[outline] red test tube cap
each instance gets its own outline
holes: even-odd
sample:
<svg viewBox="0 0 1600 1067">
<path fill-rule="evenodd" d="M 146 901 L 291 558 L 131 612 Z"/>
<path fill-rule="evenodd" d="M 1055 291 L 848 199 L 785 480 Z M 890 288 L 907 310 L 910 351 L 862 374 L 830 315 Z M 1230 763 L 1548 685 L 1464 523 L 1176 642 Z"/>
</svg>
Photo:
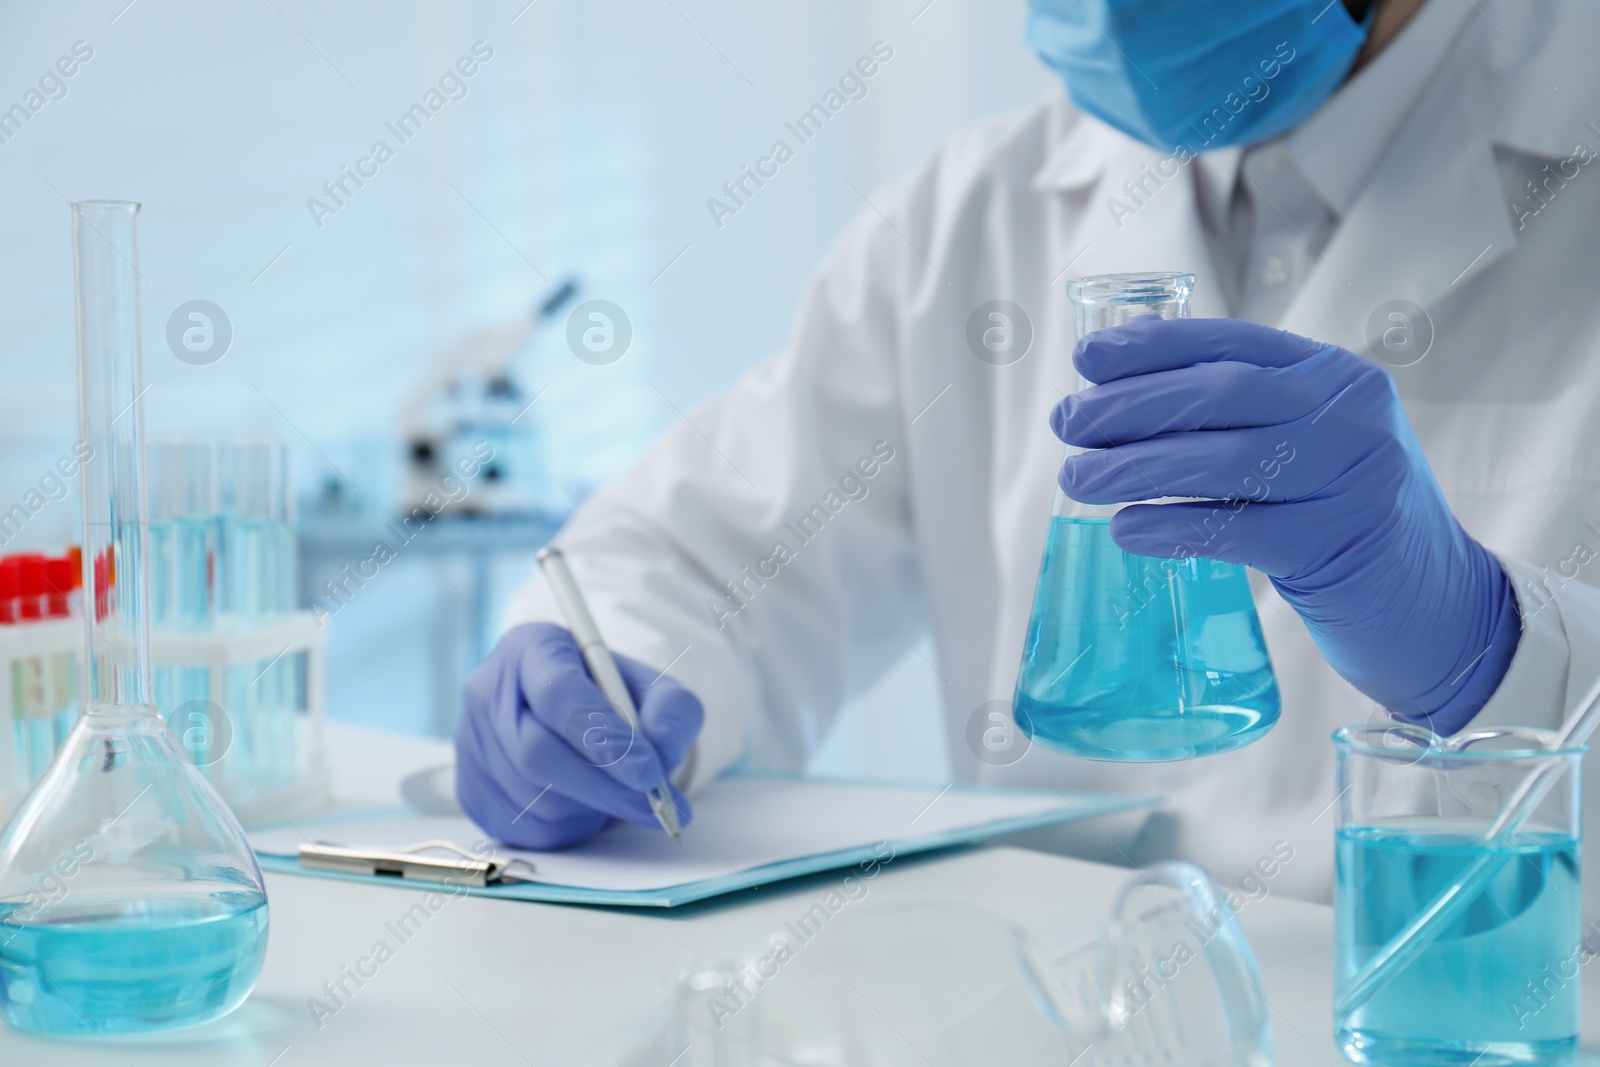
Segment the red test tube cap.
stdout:
<svg viewBox="0 0 1600 1067">
<path fill-rule="evenodd" d="M 46 557 L 38 553 L 29 553 L 19 557 L 19 583 L 18 618 L 22 620 L 36 620 L 44 617 L 46 590 Z"/>
<path fill-rule="evenodd" d="M 20 590 L 20 559 L 15 556 L 7 556 L 0 560 L 0 624 L 15 623 L 17 616 L 17 603 Z"/>
<path fill-rule="evenodd" d="M 52 618 L 67 617 L 70 612 L 67 598 L 73 589 L 72 562 L 69 556 L 61 558 L 51 558 L 46 561 L 46 581 L 48 588 L 48 598 L 47 615 Z"/>
</svg>

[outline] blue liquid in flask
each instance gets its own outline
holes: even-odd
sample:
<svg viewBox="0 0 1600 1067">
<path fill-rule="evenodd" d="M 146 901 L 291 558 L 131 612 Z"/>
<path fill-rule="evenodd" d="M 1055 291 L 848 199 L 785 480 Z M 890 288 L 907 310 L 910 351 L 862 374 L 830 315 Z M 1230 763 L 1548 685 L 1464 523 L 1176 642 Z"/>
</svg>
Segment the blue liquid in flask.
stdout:
<svg viewBox="0 0 1600 1067">
<path fill-rule="evenodd" d="M 1037 743 L 1078 757 L 1110 761 L 1149 762 L 1185 759 L 1237 749 L 1264 735 L 1279 718 L 1280 700 L 1244 569 L 1238 565 L 1205 559 L 1167 560 L 1128 554 L 1111 540 L 1109 517 L 1054 517 L 1051 521 L 1014 701 L 1016 724 Z"/>
<path fill-rule="evenodd" d="M 1568 1062 L 1577 1047 L 1580 1011 L 1577 949 L 1581 938 L 1578 842 L 1565 834 L 1524 832 L 1509 842 L 1486 843 L 1468 827 L 1453 834 L 1435 822 L 1425 831 L 1400 827 L 1355 827 L 1339 831 L 1336 844 L 1336 966 L 1339 995 L 1382 949 L 1485 854 L 1503 855 L 1507 861 L 1481 893 L 1430 945 L 1360 1006 L 1335 1022 L 1339 1041 L 1348 1058 L 1359 1064 L 1452 1065 L 1554 1064 Z"/>
<path fill-rule="evenodd" d="M 102 1035 L 161 1029 L 200 1023 L 233 1011 L 251 991 L 264 959 L 269 912 L 262 894 L 245 890 L 197 891 L 193 896 L 100 905 L 76 903 L 70 890 L 56 905 L 14 905 L 0 911 L 0 1007 L 12 1028 L 43 1033 Z"/>
</svg>

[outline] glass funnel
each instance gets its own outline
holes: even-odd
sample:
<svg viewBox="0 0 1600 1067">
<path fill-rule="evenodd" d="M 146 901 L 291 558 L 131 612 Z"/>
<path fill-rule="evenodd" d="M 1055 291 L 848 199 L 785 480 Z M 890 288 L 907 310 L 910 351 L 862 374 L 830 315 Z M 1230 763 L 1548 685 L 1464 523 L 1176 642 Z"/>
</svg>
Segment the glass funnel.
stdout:
<svg viewBox="0 0 1600 1067">
<path fill-rule="evenodd" d="M 1015 722 L 1037 743 L 1076 756 L 1098 760 L 1151 762 L 1191 758 L 1239 748 L 1265 734 L 1279 718 L 1280 700 L 1244 567 L 1204 558 L 1161 559 L 1130 554 L 1112 539 L 1112 517 L 1123 505 L 1088 505 L 1070 499 L 1058 487 L 1014 698 Z M 1175 273 L 1092 276 L 1069 282 L 1078 338 L 1146 316 L 1185 318 L 1195 276 Z M 1079 378 L 1079 391 L 1094 384 Z M 1068 447 L 1068 456 L 1085 450 Z"/>
<path fill-rule="evenodd" d="M 151 700 L 146 535 L 135 202 L 74 202 L 81 435 L 88 448 L 82 471 L 84 608 L 87 652 L 83 667 L 84 712 L 50 765 L 0 833 L 0 1010 L 13 1028 L 46 1033 L 107 1035 L 188 1025 L 227 1013 L 244 1001 L 259 974 L 267 940 L 267 905 L 260 870 L 236 820 L 204 779 L 180 754 Z"/>
</svg>

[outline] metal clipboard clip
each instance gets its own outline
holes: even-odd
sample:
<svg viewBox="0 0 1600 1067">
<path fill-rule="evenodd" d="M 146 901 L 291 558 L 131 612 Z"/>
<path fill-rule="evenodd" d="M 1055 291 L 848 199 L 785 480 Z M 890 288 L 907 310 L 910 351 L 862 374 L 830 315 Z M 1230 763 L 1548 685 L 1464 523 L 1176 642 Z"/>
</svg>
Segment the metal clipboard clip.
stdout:
<svg viewBox="0 0 1600 1067">
<path fill-rule="evenodd" d="M 298 863 L 302 868 L 368 876 L 391 876 L 412 880 L 484 886 L 535 881 L 533 864 L 519 858 L 504 860 L 481 857 L 450 841 L 430 840 L 395 849 L 344 846 L 322 842 L 300 844 L 298 851 Z M 421 855 L 428 850 L 443 850 L 454 853 L 454 857 Z"/>
</svg>

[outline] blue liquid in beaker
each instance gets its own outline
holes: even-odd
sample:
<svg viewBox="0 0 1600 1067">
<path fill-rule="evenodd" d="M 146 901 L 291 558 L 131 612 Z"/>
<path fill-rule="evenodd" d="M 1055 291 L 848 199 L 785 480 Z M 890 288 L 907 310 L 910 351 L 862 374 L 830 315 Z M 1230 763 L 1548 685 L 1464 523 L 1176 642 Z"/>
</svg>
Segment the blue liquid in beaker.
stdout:
<svg viewBox="0 0 1600 1067">
<path fill-rule="evenodd" d="M 1099 760 L 1151 762 L 1210 755 L 1242 747 L 1266 733 L 1278 719 L 1280 699 L 1243 567 L 1207 559 L 1166 560 L 1129 554 L 1113 543 L 1109 519 L 1057 517 L 1050 527 L 1014 701 L 1015 721 L 1035 742 L 1072 755 Z"/>
<path fill-rule="evenodd" d="M 1336 847 L 1336 974 L 1339 996 L 1370 959 L 1483 855 L 1499 853 L 1508 857 L 1501 870 L 1455 922 L 1361 1006 L 1336 1022 L 1337 1037 L 1348 1058 L 1357 1063 L 1409 1065 L 1438 1064 L 1550 1064 L 1566 1062 L 1576 1048 L 1579 1025 L 1580 912 L 1578 842 L 1563 834 L 1527 832 L 1490 847 L 1468 827 L 1453 833 L 1433 822 L 1427 829 L 1364 826 L 1339 831 Z"/>
<path fill-rule="evenodd" d="M 267 938 L 268 914 L 266 902 L 258 892 L 227 890 L 172 899 L 99 906 L 75 903 L 70 889 L 57 905 L 13 905 L 0 912 L 0 1008 L 13 1028 L 44 1033 L 100 1035 L 135 1032 L 197 1023 L 231 1012 L 249 993 L 263 962 Z"/>
</svg>

